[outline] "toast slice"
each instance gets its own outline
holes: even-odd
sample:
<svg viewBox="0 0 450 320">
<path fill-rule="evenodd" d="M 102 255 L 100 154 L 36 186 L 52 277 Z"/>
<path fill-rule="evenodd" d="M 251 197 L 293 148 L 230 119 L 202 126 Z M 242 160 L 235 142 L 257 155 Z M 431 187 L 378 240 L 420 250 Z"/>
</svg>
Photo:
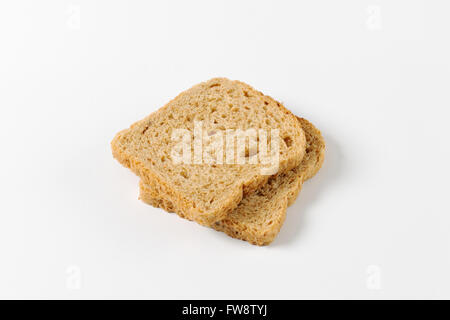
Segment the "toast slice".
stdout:
<svg viewBox="0 0 450 320">
<path fill-rule="evenodd" d="M 181 93 L 163 107 L 116 135 L 111 144 L 113 155 L 120 163 L 134 171 L 144 182 L 157 185 L 165 190 L 165 198 L 176 206 L 180 215 L 204 225 L 209 226 L 222 219 L 238 206 L 244 195 L 249 194 L 267 182 L 272 172 L 266 169 L 275 167 L 275 172 L 285 172 L 298 166 L 304 156 L 306 141 L 303 130 L 294 115 L 278 102 L 256 90 L 244 83 L 223 78 L 216 78 L 201 83 Z M 250 144 L 243 149 L 238 149 L 237 144 L 225 142 L 222 154 L 214 153 L 205 161 L 205 150 L 196 153 L 196 137 L 200 137 L 200 148 L 207 138 L 238 129 L 266 132 L 267 144 L 270 140 L 270 151 L 265 154 L 273 159 L 277 159 L 277 163 L 262 163 L 254 160 L 263 159 L 259 149 L 251 149 Z M 189 133 L 187 144 L 189 153 L 187 157 L 181 155 L 185 150 L 173 134 L 180 131 Z M 271 148 L 274 140 L 279 140 L 278 148 Z M 279 139 L 272 139 L 272 132 L 277 132 Z M 239 162 L 238 154 L 242 155 L 245 163 Z M 200 135 L 196 131 L 199 125 L 202 129 Z M 231 149 L 231 162 L 227 157 Z"/>
<path fill-rule="evenodd" d="M 240 204 L 224 219 L 212 225 L 214 229 L 224 232 L 232 237 L 244 240 L 256 245 L 266 245 L 272 242 L 280 230 L 286 215 L 286 208 L 294 202 L 301 188 L 304 181 L 314 176 L 321 167 L 324 159 L 325 143 L 320 131 L 308 121 L 302 118 L 298 118 L 306 135 L 306 153 L 300 165 L 290 171 L 271 177 L 268 182 L 255 192 L 243 198 Z M 166 198 L 164 190 L 153 184 L 145 184 L 141 179 L 140 186 L 140 199 L 153 206 L 162 208 L 170 212 L 177 212 L 176 206 Z"/>
</svg>

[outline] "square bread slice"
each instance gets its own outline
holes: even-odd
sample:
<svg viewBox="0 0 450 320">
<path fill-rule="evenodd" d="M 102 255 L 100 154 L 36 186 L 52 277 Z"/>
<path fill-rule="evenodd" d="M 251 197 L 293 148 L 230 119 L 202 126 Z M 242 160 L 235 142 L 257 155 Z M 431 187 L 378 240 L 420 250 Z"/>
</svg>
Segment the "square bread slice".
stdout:
<svg viewBox="0 0 450 320">
<path fill-rule="evenodd" d="M 200 123 L 203 130 L 208 135 L 229 130 L 245 130 L 252 129 L 267 132 L 269 142 L 272 132 L 277 131 L 279 139 L 279 149 L 276 167 L 280 173 L 295 168 L 300 164 L 305 152 L 306 139 L 301 126 L 294 115 L 278 102 L 256 90 L 244 83 L 223 78 L 216 78 L 201 83 L 181 93 L 163 107 L 117 134 L 111 143 L 113 155 L 119 162 L 133 171 L 146 183 L 153 183 L 166 190 L 165 198 L 175 205 L 183 216 L 204 225 L 209 226 L 226 217 L 241 201 L 245 194 L 249 194 L 268 181 L 270 174 L 263 170 L 269 166 L 260 162 L 250 164 L 250 158 L 254 159 L 255 151 L 245 147 L 245 164 L 235 162 L 216 158 L 214 163 L 202 160 L 206 153 L 200 153 L 200 162 L 196 156 L 195 149 L 196 145 L 195 134 L 196 127 Z M 180 152 L 179 142 L 174 139 L 173 133 L 184 129 L 195 138 L 187 141 L 190 151 L 194 149 L 194 156 L 189 154 L 186 161 L 178 162 L 174 161 L 174 152 Z M 236 154 L 237 147 L 230 143 L 226 145 L 224 154 L 228 154 L 230 145 L 232 149 L 232 156 Z M 256 159 L 261 158 L 258 149 Z M 200 137 L 205 138 L 203 132 Z"/>
<path fill-rule="evenodd" d="M 299 166 L 287 172 L 271 177 L 268 182 L 251 195 L 245 196 L 239 205 L 224 219 L 212 225 L 214 229 L 224 232 L 232 237 L 244 240 L 256 245 L 266 245 L 271 243 L 279 232 L 285 219 L 287 207 L 295 201 L 304 181 L 314 176 L 322 166 L 324 158 L 325 143 L 320 131 L 308 121 L 302 118 L 298 118 L 305 132 L 307 144 L 305 157 Z M 164 190 L 152 184 L 145 184 L 141 179 L 140 184 L 140 199 L 153 206 L 162 208 L 169 212 L 179 212 L 175 205 L 166 199 Z"/>
</svg>

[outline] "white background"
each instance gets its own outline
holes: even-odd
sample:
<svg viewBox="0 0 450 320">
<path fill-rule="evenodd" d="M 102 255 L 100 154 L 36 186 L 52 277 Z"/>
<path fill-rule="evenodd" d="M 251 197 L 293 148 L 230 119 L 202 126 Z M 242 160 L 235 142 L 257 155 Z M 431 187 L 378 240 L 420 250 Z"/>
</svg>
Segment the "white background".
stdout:
<svg viewBox="0 0 450 320">
<path fill-rule="evenodd" d="M 0 195 L 0 298 L 314 298 L 450 298 L 449 114 L 450 106 L 449 1 L 365 1 L 57 1 L 2 1 L 0 5 L 0 130 L 1 138 Z M 321 172 L 304 186 L 277 239 L 269 247 L 256 247 L 138 202 L 138 178 L 111 158 L 110 142 L 115 133 L 163 105 L 184 89 L 217 75 L 242 80 L 277 99 L 321 128 L 327 144 L 326 158 Z"/>
</svg>

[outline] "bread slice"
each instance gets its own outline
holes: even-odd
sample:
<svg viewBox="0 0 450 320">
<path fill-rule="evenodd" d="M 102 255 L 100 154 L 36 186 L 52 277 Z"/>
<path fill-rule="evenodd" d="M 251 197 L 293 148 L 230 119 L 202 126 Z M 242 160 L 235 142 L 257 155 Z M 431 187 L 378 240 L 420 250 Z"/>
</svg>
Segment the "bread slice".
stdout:
<svg viewBox="0 0 450 320">
<path fill-rule="evenodd" d="M 297 167 L 304 155 L 306 142 L 304 133 L 299 123 L 293 115 L 279 103 L 244 83 L 223 78 L 215 78 L 201 83 L 183 92 L 163 107 L 115 136 L 111 144 L 114 157 L 125 166 L 131 169 L 146 183 L 157 185 L 165 190 L 165 198 L 178 208 L 177 212 L 182 216 L 208 226 L 222 219 L 238 205 L 245 194 L 250 194 L 260 186 L 266 183 L 270 175 L 263 170 L 268 165 L 260 163 L 250 163 L 250 158 L 255 159 L 255 152 L 248 147 L 245 151 L 245 164 L 236 164 L 237 158 L 230 165 L 224 155 L 215 159 L 220 164 L 200 163 L 192 155 L 187 158 L 191 163 L 175 163 L 174 158 L 174 150 L 179 151 L 179 141 L 174 140 L 172 135 L 178 128 L 192 133 L 200 122 L 203 129 L 208 135 L 232 129 L 249 129 L 262 130 L 270 136 L 273 129 L 279 129 L 279 160 L 276 167 L 280 173 Z M 237 150 L 231 143 L 225 146 L 225 155 L 231 145 L 233 154 Z M 189 148 L 196 145 L 190 140 Z"/>
<path fill-rule="evenodd" d="M 214 229 L 224 232 L 232 237 L 244 240 L 257 245 L 266 245 L 272 242 L 280 230 L 286 215 L 286 208 L 294 202 L 301 188 L 304 181 L 314 176 L 322 165 L 324 158 L 325 143 L 320 131 L 308 121 L 302 118 L 298 118 L 305 132 L 307 145 L 305 155 L 300 165 L 293 170 L 271 177 L 268 182 L 254 193 L 243 198 L 242 202 L 224 219 L 212 225 Z M 177 212 L 177 207 L 165 197 L 165 191 L 152 184 L 145 184 L 141 179 L 140 186 L 140 199 L 153 206 L 162 208 L 170 212 Z"/>
</svg>

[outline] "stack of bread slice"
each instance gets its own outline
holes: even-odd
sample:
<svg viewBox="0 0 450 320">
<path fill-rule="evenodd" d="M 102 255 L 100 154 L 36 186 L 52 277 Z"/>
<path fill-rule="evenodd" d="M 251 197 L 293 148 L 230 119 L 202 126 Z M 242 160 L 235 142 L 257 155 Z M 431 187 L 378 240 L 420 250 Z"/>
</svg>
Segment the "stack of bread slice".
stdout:
<svg viewBox="0 0 450 320">
<path fill-rule="evenodd" d="M 295 116 L 280 103 L 244 83 L 223 78 L 215 78 L 196 85 L 180 94 L 160 109 L 117 134 L 111 144 L 114 157 L 140 177 L 140 199 L 149 204 L 177 214 L 182 217 L 226 233 L 232 237 L 244 240 L 257 245 L 266 245 L 272 242 L 278 233 L 285 219 L 287 207 L 295 201 L 304 181 L 312 177 L 320 168 L 323 162 L 325 145 L 319 130 L 306 120 Z M 240 136 L 236 132 L 251 134 Z M 262 161 L 269 158 L 276 161 Z"/>
</svg>

